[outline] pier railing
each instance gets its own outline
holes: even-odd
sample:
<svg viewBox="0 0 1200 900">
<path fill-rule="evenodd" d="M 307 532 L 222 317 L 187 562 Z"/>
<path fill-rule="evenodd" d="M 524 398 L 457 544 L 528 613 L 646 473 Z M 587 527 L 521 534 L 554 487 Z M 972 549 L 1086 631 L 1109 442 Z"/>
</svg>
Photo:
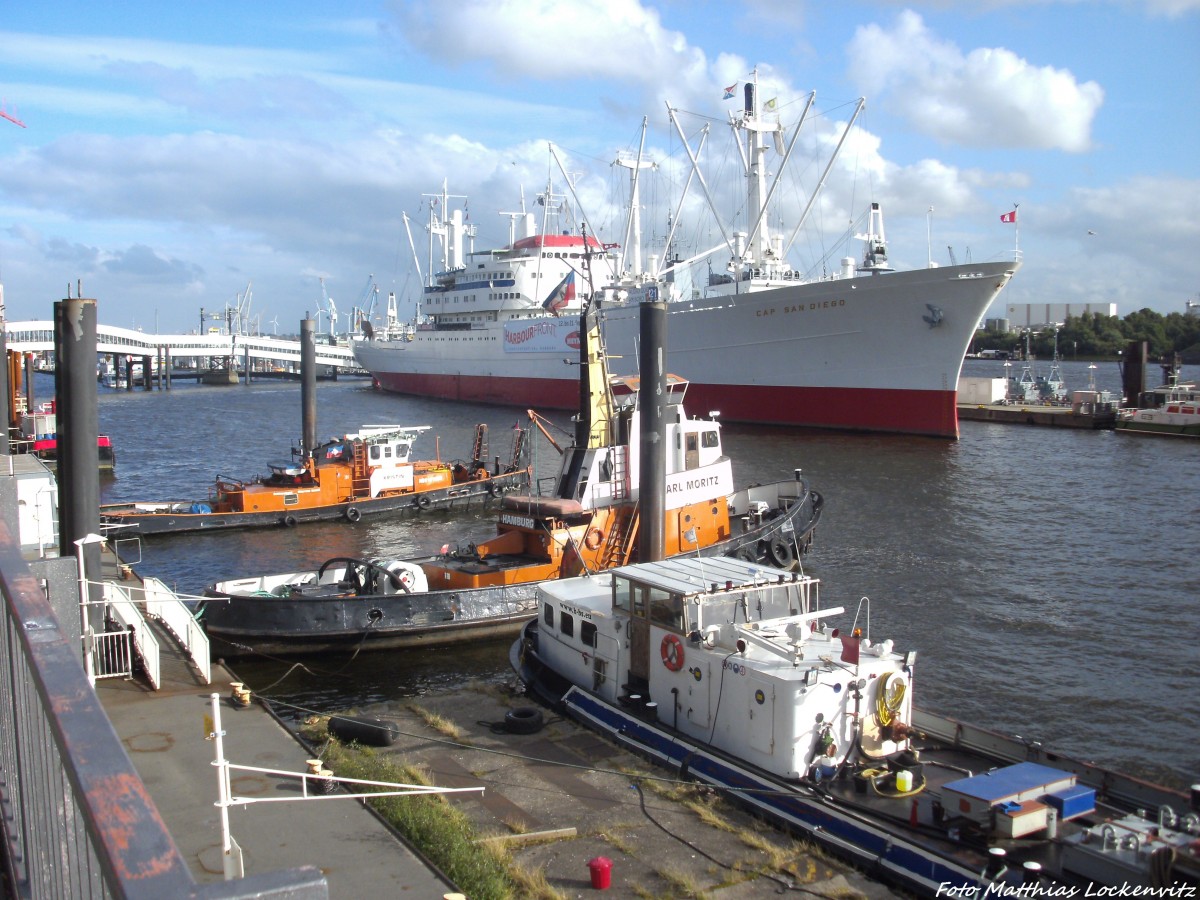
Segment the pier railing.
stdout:
<svg viewBox="0 0 1200 900">
<path fill-rule="evenodd" d="M 8 875 L 7 893 L 22 898 L 199 898 L 287 897 L 303 900 L 328 898 L 327 882 L 315 868 L 300 868 L 210 884 L 196 883 L 86 676 L 76 640 L 62 630 L 43 588 L 21 556 L 20 544 L 7 523 L 0 519 L 0 594 L 4 600 L 0 621 L 0 853 Z"/>
</svg>

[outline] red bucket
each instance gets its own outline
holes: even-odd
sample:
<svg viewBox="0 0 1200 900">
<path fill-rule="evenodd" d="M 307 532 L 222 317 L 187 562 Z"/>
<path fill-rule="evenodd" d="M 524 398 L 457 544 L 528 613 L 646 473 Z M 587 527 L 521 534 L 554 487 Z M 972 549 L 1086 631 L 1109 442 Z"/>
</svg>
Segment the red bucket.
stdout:
<svg viewBox="0 0 1200 900">
<path fill-rule="evenodd" d="M 611 880 L 611 874 L 612 862 L 609 858 L 603 857 L 597 857 L 588 861 L 588 865 L 590 872 L 592 889 L 605 890 L 609 888 Z"/>
</svg>

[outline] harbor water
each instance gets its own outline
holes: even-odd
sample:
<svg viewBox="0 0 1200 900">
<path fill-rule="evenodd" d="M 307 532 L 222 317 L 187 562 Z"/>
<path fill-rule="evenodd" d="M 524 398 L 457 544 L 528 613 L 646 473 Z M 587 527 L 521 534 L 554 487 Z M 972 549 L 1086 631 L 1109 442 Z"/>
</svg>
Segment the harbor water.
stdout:
<svg viewBox="0 0 1200 900">
<path fill-rule="evenodd" d="M 919 651 L 914 688 L 918 705 L 1184 789 L 1200 777 L 1200 731 L 1195 704 L 1200 678 L 1200 576 L 1194 566 L 1200 539 L 1200 476 L 1196 442 L 1099 432 L 962 421 L 960 441 L 726 425 L 725 442 L 739 484 L 785 478 L 798 467 L 826 497 L 825 514 L 805 568 L 822 579 L 821 604 L 856 610 L 869 597 L 869 637 Z M 117 447 L 117 471 L 101 480 L 102 501 L 204 499 L 217 474 L 250 479 L 289 454 L 301 435 L 301 391 L 297 382 L 266 381 L 220 388 L 177 383 L 170 391 L 100 391 L 99 423 Z M 146 539 L 121 555 L 141 554 L 135 567 L 189 595 L 224 578 L 314 568 L 331 556 L 407 557 L 494 533 L 493 513 L 478 510 L 464 514 L 425 513 L 417 516 Z M 234 667 L 252 690 L 309 711 L 345 710 L 468 681 L 508 681 L 507 645 L 486 643 L 466 650 L 384 652 L 321 658 L 237 660 Z M 322 439 L 378 424 L 432 425 L 414 447 L 418 458 L 464 459 L 469 453 L 476 422 L 490 425 L 490 456 L 509 457 L 514 424 L 529 424 L 524 410 L 450 403 L 378 393 L 362 378 L 317 384 L 317 432 Z M 1120 389 L 1116 363 L 1062 363 L 1067 388 Z M 970 360 L 963 374 L 1002 377 L 1022 364 Z M 537 472 L 554 471 L 558 454 L 541 436 L 532 441 Z M 42 400 L 53 392 L 52 380 L 37 376 Z M 567 415 L 549 416 L 566 430 Z"/>
</svg>

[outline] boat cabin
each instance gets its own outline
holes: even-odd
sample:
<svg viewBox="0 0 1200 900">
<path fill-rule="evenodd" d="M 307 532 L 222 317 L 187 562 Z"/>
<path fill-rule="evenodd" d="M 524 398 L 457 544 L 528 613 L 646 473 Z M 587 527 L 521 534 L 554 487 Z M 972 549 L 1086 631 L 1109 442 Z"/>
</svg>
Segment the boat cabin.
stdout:
<svg viewBox="0 0 1200 900">
<path fill-rule="evenodd" d="M 635 376 L 610 376 L 613 403 L 610 441 L 603 446 L 572 446 L 564 454 L 555 489 L 556 496 L 577 500 L 586 511 L 638 500 L 641 459 L 641 419 L 638 409 L 640 379 Z M 724 455 L 718 420 L 689 417 L 684 408 L 687 380 L 668 374 L 664 413 L 666 437 L 666 508 L 670 510 L 717 497 L 724 497 L 734 492 L 731 463 Z"/>
<path fill-rule="evenodd" d="M 740 757 L 765 770 L 786 778 L 800 778 L 862 756 L 880 758 L 907 748 L 907 723 L 911 721 L 911 673 L 916 654 L 897 655 L 890 640 L 874 645 L 856 626 L 844 633 L 824 621 L 845 611 L 840 607 L 819 609 L 817 578 L 729 557 L 679 558 L 619 568 L 600 576 L 547 583 L 539 588 L 538 656 L 549 668 L 587 692 Z"/>
</svg>

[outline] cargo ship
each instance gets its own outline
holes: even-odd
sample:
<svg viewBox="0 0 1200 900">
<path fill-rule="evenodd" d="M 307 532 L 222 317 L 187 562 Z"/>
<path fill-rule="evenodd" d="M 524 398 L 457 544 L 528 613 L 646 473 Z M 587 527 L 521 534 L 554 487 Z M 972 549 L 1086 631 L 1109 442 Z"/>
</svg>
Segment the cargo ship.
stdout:
<svg viewBox="0 0 1200 900">
<path fill-rule="evenodd" d="M 865 218 L 862 258 L 844 257 L 834 273 L 812 279 L 786 262 L 785 234 L 771 232 L 768 205 L 787 166 L 767 154 L 784 149 L 784 126 L 762 110 L 752 83 L 747 85 L 745 107 L 733 120 L 745 166 L 746 209 L 759 212 L 748 232 L 722 228 L 723 242 L 713 250 L 687 260 L 650 258 L 643 266 L 640 252 L 626 253 L 585 233 L 552 232 L 544 217 L 540 232 L 532 212 L 511 213 L 509 244 L 490 250 L 473 249 L 474 228 L 444 189 L 429 205 L 430 259 L 417 317 L 402 323 L 394 295 L 389 298 L 387 324 L 355 343 L 356 359 L 382 390 L 457 400 L 572 410 L 577 404 L 577 377 L 568 364 L 579 346 L 578 312 L 589 301 L 598 310 L 614 372 L 635 375 L 639 301 L 659 297 L 669 302 L 667 367 L 692 374 L 689 400 L 700 408 L 720 411 L 725 421 L 957 437 L 957 381 L 964 354 L 985 312 L 1020 267 L 1018 258 L 895 272 L 889 262 L 882 207 L 873 202 Z M 630 245 L 635 252 L 641 244 L 637 180 L 631 174 Z M 712 264 L 705 284 L 692 281 L 693 266 L 720 253 L 728 257 Z M 538 200 L 543 211 L 558 205 L 550 188 Z M 641 158 L 624 163 L 636 174 Z"/>
</svg>

